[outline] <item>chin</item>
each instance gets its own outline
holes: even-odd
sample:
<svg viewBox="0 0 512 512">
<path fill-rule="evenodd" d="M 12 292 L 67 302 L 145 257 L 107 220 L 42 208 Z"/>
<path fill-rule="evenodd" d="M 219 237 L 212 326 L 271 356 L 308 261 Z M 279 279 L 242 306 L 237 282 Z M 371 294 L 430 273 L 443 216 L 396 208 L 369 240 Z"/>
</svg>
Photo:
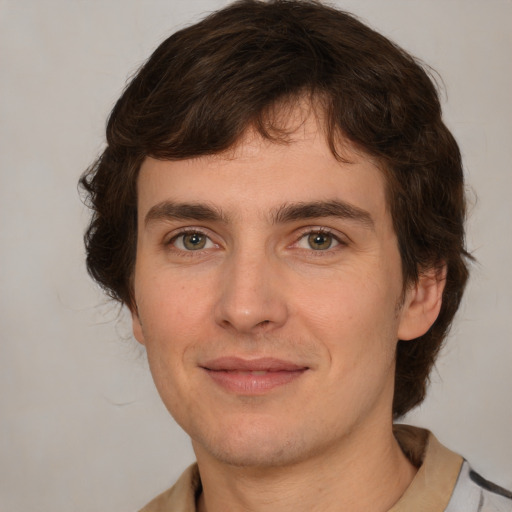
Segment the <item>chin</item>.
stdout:
<svg viewBox="0 0 512 512">
<path fill-rule="evenodd" d="M 244 428 L 240 425 L 222 430 L 218 435 L 200 436 L 193 440 L 194 449 L 198 458 L 204 453 L 222 463 L 237 467 L 265 468 L 285 466 L 298 463 L 307 458 L 315 451 L 310 448 L 316 443 L 308 443 L 300 432 L 287 433 L 284 427 L 264 428 L 258 428 L 253 424 Z"/>
<path fill-rule="evenodd" d="M 265 446 L 260 443 L 254 444 L 248 443 L 243 446 L 234 445 L 226 446 L 217 446 L 206 447 L 210 454 L 218 461 L 235 467 L 258 468 L 282 467 L 299 462 L 301 458 L 298 454 L 299 450 L 295 447 L 284 443 L 279 446 L 273 446 L 269 444 Z"/>
</svg>

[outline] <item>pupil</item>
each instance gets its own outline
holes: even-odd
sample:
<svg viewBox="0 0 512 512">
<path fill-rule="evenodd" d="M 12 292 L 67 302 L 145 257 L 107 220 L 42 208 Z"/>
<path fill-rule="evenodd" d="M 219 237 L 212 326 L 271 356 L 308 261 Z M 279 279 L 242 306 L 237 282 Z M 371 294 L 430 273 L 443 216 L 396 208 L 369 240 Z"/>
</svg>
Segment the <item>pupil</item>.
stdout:
<svg viewBox="0 0 512 512">
<path fill-rule="evenodd" d="M 316 233 L 309 236 L 309 243 L 312 249 L 317 250 L 324 249 L 328 249 L 331 244 L 331 236 L 327 234 Z"/>
</svg>

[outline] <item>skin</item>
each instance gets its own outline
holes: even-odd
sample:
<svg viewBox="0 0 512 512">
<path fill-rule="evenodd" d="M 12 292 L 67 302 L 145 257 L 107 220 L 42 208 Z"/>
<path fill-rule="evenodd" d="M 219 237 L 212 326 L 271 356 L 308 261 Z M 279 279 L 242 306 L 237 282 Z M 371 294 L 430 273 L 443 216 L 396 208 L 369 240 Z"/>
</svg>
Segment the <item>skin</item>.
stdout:
<svg viewBox="0 0 512 512">
<path fill-rule="evenodd" d="M 204 487 L 198 503 L 199 510 L 308 511 L 317 510 L 386 511 L 399 499 L 416 472 L 401 451 L 392 434 L 392 404 L 396 340 L 416 338 L 426 332 L 439 313 L 443 283 L 435 274 L 426 272 L 403 293 L 400 256 L 386 200 L 384 176 L 372 161 L 345 143 L 345 155 L 351 163 L 336 161 L 327 145 L 316 117 L 310 115 L 295 124 L 290 144 L 274 144 L 249 131 L 229 153 L 178 161 L 158 161 L 147 157 L 142 166 L 138 183 L 138 240 L 134 282 L 135 306 L 132 311 L 135 338 L 146 346 L 150 367 L 159 393 L 172 415 L 191 437 Z M 259 392 L 254 386 L 246 393 L 221 386 L 204 367 L 209 361 L 228 356 L 250 361 L 259 358 L 276 358 L 305 369 L 289 382 Z M 299 205 L 325 203 L 347 205 L 352 216 L 323 213 L 306 218 Z M 184 219 L 182 204 L 203 205 L 203 209 L 190 209 Z M 289 211 L 295 204 L 295 216 L 282 214 Z"/>
</svg>

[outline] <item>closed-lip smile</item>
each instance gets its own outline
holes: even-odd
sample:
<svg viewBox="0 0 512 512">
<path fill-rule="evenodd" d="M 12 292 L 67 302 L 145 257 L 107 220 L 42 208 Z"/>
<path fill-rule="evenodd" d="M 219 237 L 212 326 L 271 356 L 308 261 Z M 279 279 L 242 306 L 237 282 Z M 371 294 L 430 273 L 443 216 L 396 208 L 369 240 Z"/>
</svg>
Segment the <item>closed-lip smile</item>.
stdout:
<svg viewBox="0 0 512 512">
<path fill-rule="evenodd" d="M 289 361 L 268 357 L 252 359 L 246 359 L 238 357 L 221 357 L 204 363 L 199 366 L 205 370 L 215 383 L 230 392 L 243 395 L 261 395 L 273 389 L 290 383 L 304 374 L 309 368 L 303 365 L 296 364 Z"/>
</svg>

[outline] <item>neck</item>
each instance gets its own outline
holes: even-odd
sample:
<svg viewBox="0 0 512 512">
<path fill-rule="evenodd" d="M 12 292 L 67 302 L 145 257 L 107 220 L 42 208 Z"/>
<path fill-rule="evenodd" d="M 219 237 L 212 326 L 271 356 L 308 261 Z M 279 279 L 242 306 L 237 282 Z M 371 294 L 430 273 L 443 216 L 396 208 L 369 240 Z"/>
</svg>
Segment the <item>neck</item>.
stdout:
<svg viewBox="0 0 512 512">
<path fill-rule="evenodd" d="M 234 467 L 218 461 L 195 447 L 204 491 L 198 501 L 198 512 L 218 512 L 229 510 L 260 512 L 274 511 L 287 512 L 307 511 L 312 512 L 361 512 L 371 510 L 375 512 L 386 512 L 395 504 L 413 479 L 416 470 L 404 455 L 393 435 L 391 421 L 388 429 L 368 432 L 356 429 L 356 433 L 348 434 L 339 446 L 330 448 L 325 452 L 284 467 Z"/>
</svg>

